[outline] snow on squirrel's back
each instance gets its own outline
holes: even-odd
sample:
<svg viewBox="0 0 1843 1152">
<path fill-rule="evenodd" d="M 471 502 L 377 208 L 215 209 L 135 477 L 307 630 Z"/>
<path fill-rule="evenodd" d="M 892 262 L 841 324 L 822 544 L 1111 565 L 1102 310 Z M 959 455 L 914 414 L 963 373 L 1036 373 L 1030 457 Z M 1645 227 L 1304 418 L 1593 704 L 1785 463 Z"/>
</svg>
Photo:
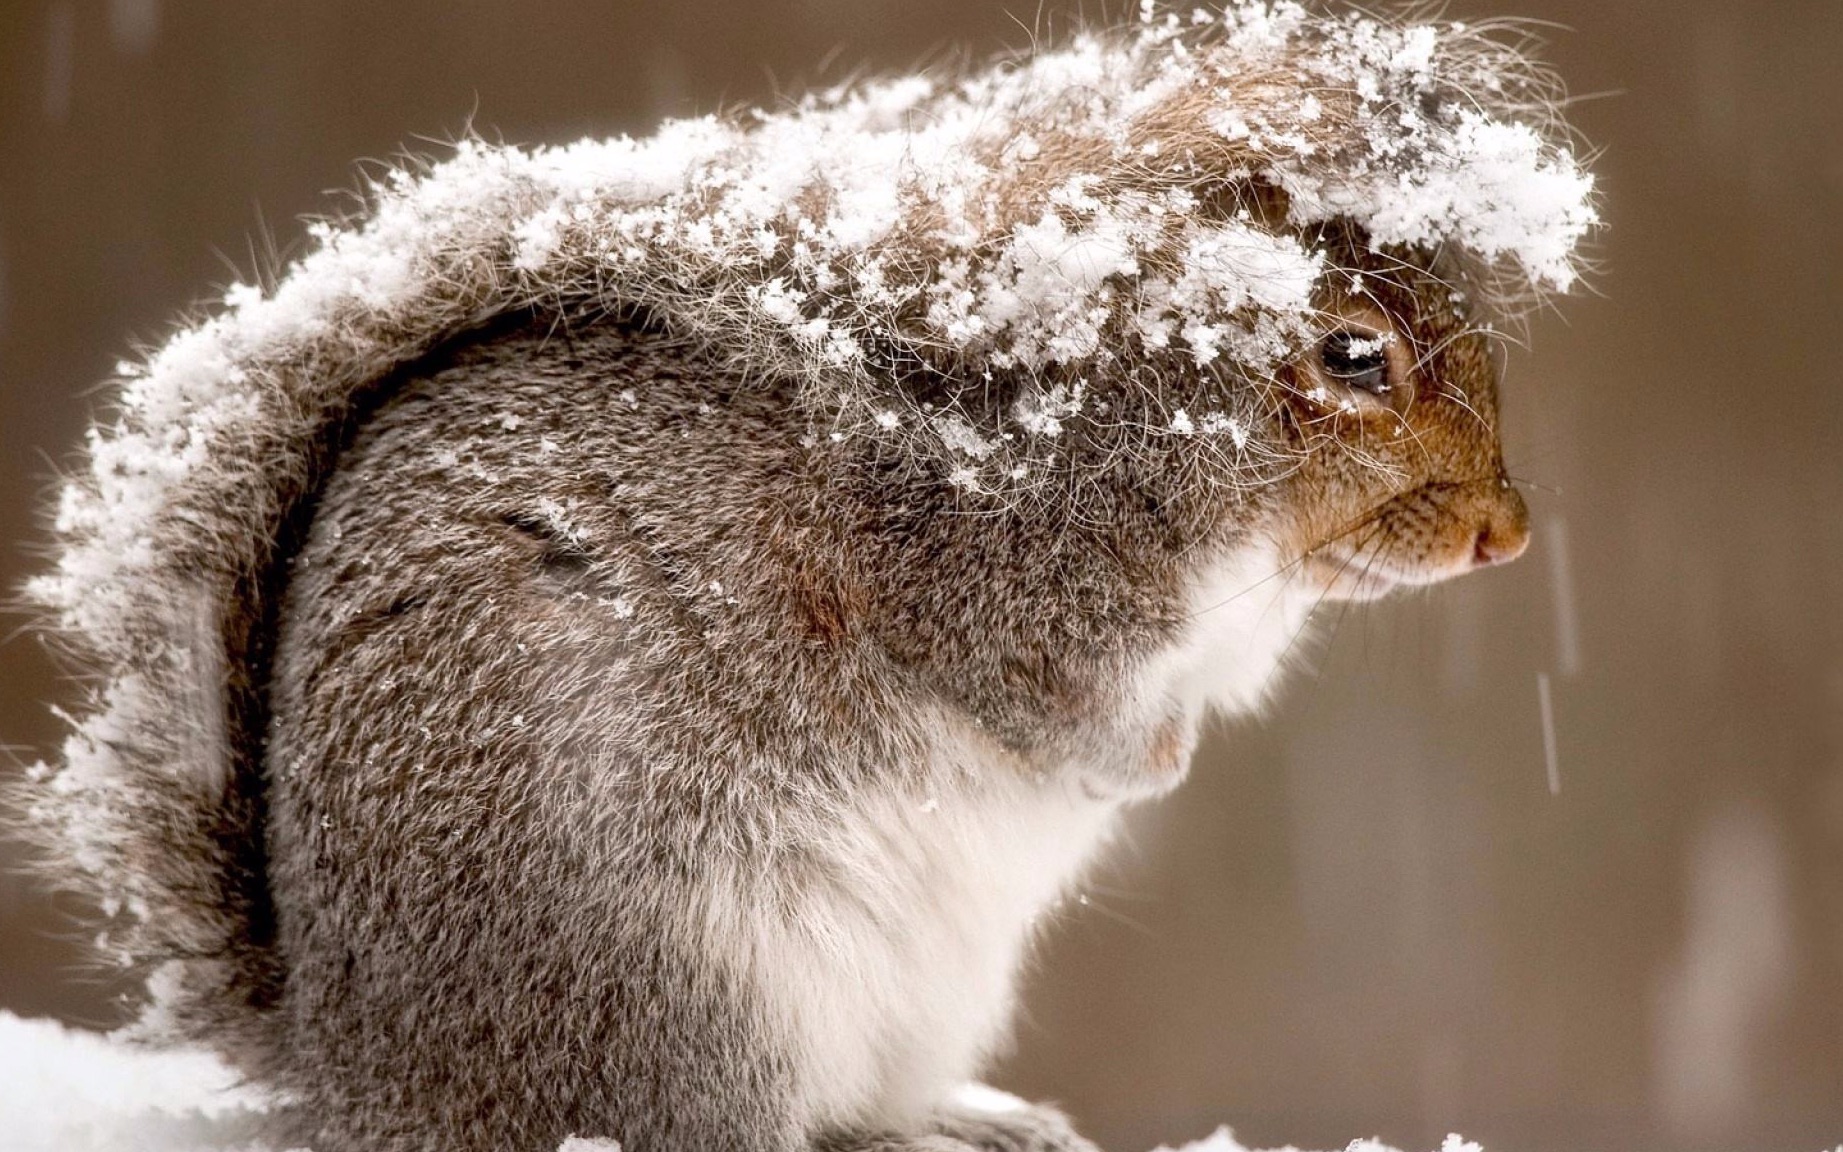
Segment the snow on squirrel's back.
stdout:
<svg viewBox="0 0 1843 1152">
<path fill-rule="evenodd" d="M 495 317 L 524 309 L 587 317 L 631 309 L 734 357 L 751 373 L 787 376 L 832 435 L 884 438 L 974 497 L 1013 493 L 1058 457 L 1057 438 L 1113 398 L 1157 396 L 1132 374 L 1151 362 L 1222 387 L 1212 404 L 1144 422 L 1143 435 L 1217 437 L 1232 454 L 1274 450 L 1248 438 L 1246 377 L 1272 371 L 1312 336 L 1315 294 L 1340 273 L 1309 238 L 1313 224 L 1348 219 L 1378 244 L 1428 245 L 1467 257 L 1484 289 L 1510 302 L 1570 286 L 1579 242 L 1596 226 L 1592 180 L 1576 160 L 1556 84 L 1507 28 L 1313 15 L 1293 3 L 1242 3 L 1176 16 L 1145 8 L 1137 22 L 961 76 L 908 78 L 840 89 L 777 112 L 667 123 L 653 136 L 530 150 L 464 141 L 450 160 L 375 180 L 362 218 L 312 229 L 317 246 L 269 286 L 237 285 L 219 308 L 120 373 L 117 411 L 89 432 L 87 466 L 63 490 L 56 567 L 30 585 L 57 638 L 90 675 L 58 765 L 37 768 L 28 803 L 58 882 L 86 894 L 106 918 L 106 954 L 156 979 L 144 1034 L 236 1049 L 240 1035 L 256 1043 L 278 968 L 260 928 L 267 894 L 260 855 L 260 654 L 280 578 L 277 545 L 321 484 L 339 431 L 402 366 Z M 982 396 L 979 380 L 1003 372 L 1021 398 L 998 412 L 904 383 L 929 372 Z M 1243 195 L 1255 185 L 1284 194 L 1283 222 L 1249 213 Z"/>
</svg>

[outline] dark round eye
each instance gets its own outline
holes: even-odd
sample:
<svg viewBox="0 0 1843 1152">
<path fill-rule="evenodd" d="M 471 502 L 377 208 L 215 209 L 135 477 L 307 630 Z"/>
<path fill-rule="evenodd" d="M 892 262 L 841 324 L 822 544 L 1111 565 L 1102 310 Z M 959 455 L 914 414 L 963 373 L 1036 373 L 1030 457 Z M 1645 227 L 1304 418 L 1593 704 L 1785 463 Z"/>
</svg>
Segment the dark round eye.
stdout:
<svg viewBox="0 0 1843 1152">
<path fill-rule="evenodd" d="M 1321 363 L 1326 373 L 1350 387 L 1373 395 L 1386 397 L 1392 388 L 1385 336 L 1371 336 L 1360 333 L 1341 331 L 1326 335 L 1320 350 Z"/>
</svg>

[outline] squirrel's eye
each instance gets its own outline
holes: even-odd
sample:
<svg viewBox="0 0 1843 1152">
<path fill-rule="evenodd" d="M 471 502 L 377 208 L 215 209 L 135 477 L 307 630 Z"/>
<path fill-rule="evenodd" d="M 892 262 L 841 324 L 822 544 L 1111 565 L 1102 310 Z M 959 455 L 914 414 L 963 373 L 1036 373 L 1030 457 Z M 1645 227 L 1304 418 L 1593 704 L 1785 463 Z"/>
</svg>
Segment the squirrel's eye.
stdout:
<svg viewBox="0 0 1843 1152">
<path fill-rule="evenodd" d="M 1369 336 L 1344 330 L 1326 335 L 1320 350 L 1321 363 L 1326 373 L 1354 389 L 1385 398 L 1391 390 L 1389 358 L 1386 353 L 1387 336 Z"/>
</svg>

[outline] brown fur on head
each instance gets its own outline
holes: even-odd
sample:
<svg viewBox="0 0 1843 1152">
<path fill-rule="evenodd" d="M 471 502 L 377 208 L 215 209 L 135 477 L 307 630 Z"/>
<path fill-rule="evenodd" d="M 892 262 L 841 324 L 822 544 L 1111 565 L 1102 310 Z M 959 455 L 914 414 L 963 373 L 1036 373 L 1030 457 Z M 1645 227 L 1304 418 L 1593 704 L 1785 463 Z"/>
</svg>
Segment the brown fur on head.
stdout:
<svg viewBox="0 0 1843 1152">
<path fill-rule="evenodd" d="M 1402 246 L 1375 246 L 1361 227 L 1347 220 L 1304 226 L 1289 223 L 1288 196 L 1264 182 L 1224 181 L 1201 204 L 1214 219 L 1248 219 L 1325 257 L 1310 328 L 1290 358 L 1270 369 L 1219 363 L 1206 365 L 1123 338 L 1113 370 L 1095 375 L 1045 372 L 988 378 L 983 385 L 993 412 L 1011 411 L 1020 394 L 1051 381 L 1067 391 L 1085 383 L 1097 399 L 1058 436 L 1047 482 L 1032 495 L 1053 506 L 1093 508 L 1097 475 L 1134 490 L 1155 507 L 1176 552 L 1259 536 L 1273 542 L 1288 583 L 1334 599 L 1375 599 L 1396 588 L 1430 584 L 1518 558 L 1529 543 L 1528 511 L 1504 470 L 1498 411 L 1500 311 L 1491 295 L 1491 269 L 1461 253 Z M 1231 435 L 1205 421 L 1235 420 Z"/>
<path fill-rule="evenodd" d="M 1528 511 L 1505 472 L 1498 429 L 1497 362 L 1490 325 L 1474 322 L 1460 273 L 1425 250 L 1372 249 L 1355 230 L 1344 228 L 1325 238 L 1343 272 L 1327 277 L 1322 301 L 1323 335 L 1279 374 L 1278 414 L 1300 453 L 1300 466 L 1284 480 L 1290 496 L 1277 502 L 1284 519 L 1273 529 L 1284 557 L 1297 562 L 1307 580 L 1337 598 L 1373 599 L 1399 586 L 1427 584 L 1518 557 L 1529 541 Z"/>
</svg>

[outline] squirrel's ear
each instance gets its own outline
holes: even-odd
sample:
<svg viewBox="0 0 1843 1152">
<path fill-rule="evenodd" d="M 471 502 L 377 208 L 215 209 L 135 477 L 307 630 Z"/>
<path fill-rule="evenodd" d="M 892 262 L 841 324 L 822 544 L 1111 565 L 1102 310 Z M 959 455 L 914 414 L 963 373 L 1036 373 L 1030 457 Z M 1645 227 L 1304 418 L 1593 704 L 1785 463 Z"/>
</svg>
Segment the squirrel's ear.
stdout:
<svg viewBox="0 0 1843 1152">
<path fill-rule="evenodd" d="M 1292 199 L 1283 189 L 1263 178 L 1232 177 L 1204 185 L 1196 190 L 1198 198 L 1198 217 L 1209 220 L 1245 220 L 1277 235 L 1288 227 Z"/>
<path fill-rule="evenodd" d="M 1257 179 L 1243 184 L 1244 205 L 1258 224 L 1276 233 L 1281 231 L 1288 225 L 1291 209 L 1291 198 L 1284 190 L 1265 180 Z"/>
</svg>

